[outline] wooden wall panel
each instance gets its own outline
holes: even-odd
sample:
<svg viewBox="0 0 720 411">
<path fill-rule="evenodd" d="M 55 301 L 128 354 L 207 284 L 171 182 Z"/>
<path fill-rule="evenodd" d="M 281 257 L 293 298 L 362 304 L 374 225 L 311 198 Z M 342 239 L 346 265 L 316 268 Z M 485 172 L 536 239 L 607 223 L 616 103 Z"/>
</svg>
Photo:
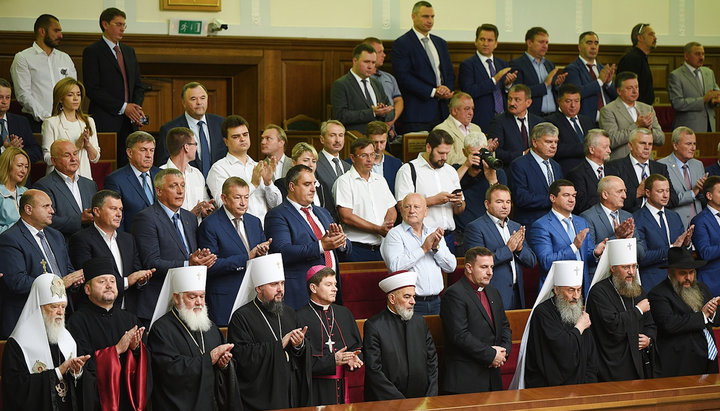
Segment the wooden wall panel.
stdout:
<svg viewBox="0 0 720 411">
<path fill-rule="evenodd" d="M 283 118 L 288 119 L 301 113 L 317 119 L 325 119 L 325 105 L 328 101 L 323 93 L 325 79 L 324 78 L 325 62 L 321 60 L 296 60 L 282 59 L 282 86 Z"/>
</svg>

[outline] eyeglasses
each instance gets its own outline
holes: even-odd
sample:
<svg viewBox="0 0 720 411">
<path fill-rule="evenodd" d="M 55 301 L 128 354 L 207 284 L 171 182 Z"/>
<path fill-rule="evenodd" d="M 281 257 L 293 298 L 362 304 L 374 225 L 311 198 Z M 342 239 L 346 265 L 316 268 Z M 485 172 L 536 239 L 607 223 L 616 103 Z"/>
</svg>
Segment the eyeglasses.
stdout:
<svg viewBox="0 0 720 411">
<path fill-rule="evenodd" d="M 122 23 L 117 22 L 113 23 L 109 23 L 117 27 L 125 29 L 127 28 L 127 24 L 126 23 Z"/>
<path fill-rule="evenodd" d="M 187 145 L 193 145 L 197 146 L 199 144 L 196 142 L 191 142 L 189 143 L 184 143 Z"/>
<path fill-rule="evenodd" d="M 369 158 L 371 158 L 375 159 L 379 157 L 380 156 L 376 153 L 369 154 L 367 153 L 363 153 L 355 156 L 363 160 L 365 160 Z"/>
</svg>

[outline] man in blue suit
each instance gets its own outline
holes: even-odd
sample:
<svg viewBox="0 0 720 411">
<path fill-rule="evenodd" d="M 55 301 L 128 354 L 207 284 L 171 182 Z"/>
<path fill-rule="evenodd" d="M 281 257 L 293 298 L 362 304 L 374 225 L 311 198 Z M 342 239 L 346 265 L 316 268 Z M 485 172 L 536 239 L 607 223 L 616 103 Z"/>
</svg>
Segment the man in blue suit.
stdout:
<svg viewBox="0 0 720 411">
<path fill-rule="evenodd" d="M 401 117 L 402 127 L 400 134 L 416 131 L 431 130 L 450 114 L 445 100 L 452 98 L 455 81 L 454 72 L 446 41 L 439 37 L 429 33 L 433 26 L 435 15 L 431 4 L 426 1 L 418 1 L 413 7 L 412 12 L 413 28 L 393 42 L 392 53 L 393 69 L 405 101 L 405 107 Z"/>
<path fill-rule="evenodd" d="M 51 272 L 63 278 L 65 288 L 81 284 L 83 280 L 83 270 L 74 271 L 65 244 L 65 240 L 60 232 L 49 227 L 54 213 L 50 197 L 42 191 L 30 189 L 23 194 L 20 201 L 20 220 L 0 235 L 0 245 L 3 255 L 0 259 L 0 272 L 4 273 L 0 286 L 2 321 L 0 329 L 0 338 L 7 339 L 17 323 L 35 278 L 44 273 Z"/>
<path fill-rule="evenodd" d="M 533 268 L 537 261 L 535 255 L 525 239 L 526 229 L 508 218 L 512 206 L 510 189 L 506 186 L 497 184 L 490 187 L 487 191 L 485 205 L 487 212 L 467 225 L 465 232 L 465 246 L 469 249 L 479 246 L 489 248 L 494 254 L 494 262 L 493 275 L 490 284 L 497 289 L 501 296 L 505 309 L 510 310 L 524 308 L 524 288 L 522 267 Z"/>
<path fill-rule="evenodd" d="M 12 91 L 10 82 L 3 78 L 0 78 L 0 134 L 3 138 L 1 142 L 3 148 L 0 148 L 0 152 L 4 151 L 4 147 L 9 146 L 21 146 L 26 152 L 30 158 L 31 163 L 43 160 L 42 150 L 35 137 L 32 132 L 29 121 L 24 117 L 20 115 L 9 113 Z"/>
<path fill-rule="evenodd" d="M 497 139 L 497 148 L 495 152 L 497 158 L 503 161 L 507 172 L 512 161 L 527 153 L 531 144 L 529 138 L 531 130 L 538 124 L 544 122 L 542 118 L 527 111 L 532 103 L 530 88 L 523 84 L 516 84 L 509 89 L 507 101 L 507 111 L 497 115 L 493 120 L 487 135 L 489 139 Z"/>
<path fill-rule="evenodd" d="M 575 203 L 576 192 L 571 181 L 561 179 L 554 182 L 551 186 L 549 195 L 552 206 L 551 211 L 533 223 L 528 232 L 528 242 L 537 256 L 540 266 L 540 276 L 539 289 L 542 289 L 542 285 L 553 262 L 559 260 L 574 260 L 583 261 L 584 270 L 583 281 L 584 296 L 586 297 L 591 284 L 590 267 L 595 266 L 597 260 L 605 249 L 606 239 L 596 244 L 589 235 L 588 223 L 582 217 L 572 214 Z"/>
<path fill-rule="evenodd" d="M 270 210 L 265 217 L 265 233 L 267 238 L 271 238 L 270 252 L 282 254 L 285 273 L 285 303 L 297 310 L 309 301 L 305 283 L 307 271 L 311 266 L 324 265 L 333 268 L 337 273 L 339 269 L 339 254 L 348 255 L 352 245 L 343 232 L 341 227 L 333 222 L 332 218 L 327 210 L 312 205 L 315 193 L 315 177 L 311 168 L 303 165 L 296 165 L 289 170 L 286 177 L 288 192 L 286 199 L 278 206 Z M 338 285 L 338 301 L 341 295 L 340 283 Z"/>
<path fill-rule="evenodd" d="M 552 87 L 559 87 L 565 80 L 567 73 L 558 74 L 558 69 L 553 62 L 544 59 L 548 49 L 549 39 L 548 31 L 541 27 L 532 27 L 526 32 L 525 39 L 527 46 L 527 52 L 510 62 L 512 69 L 518 71 L 516 83 L 527 85 L 531 90 L 531 95 L 534 100 L 529 110 L 536 115 L 547 115 L 556 111 L 555 95 Z"/>
<path fill-rule="evenodd" d="M 51 159 L 55 169 L 48 175 L 37 181 L 35 187 L 47 193 L 51 198 L 55 213 L 51 227 L 61 232 L 67 241 L 74 234 L 90 224 L 93 220 L 91 205 L 92 197 L 98 189 L 94 181 L 82 176 L 77 173 L 79 166 L 78 150 L 74 143 L 67 140 L 57 140 L 50 146 Z M 68 185 L 73 185 L 77 190 L 71 191 Z"/>
<path fill-rule="evenodd" d="M 166 146 L 166 137 L 169 130 L 178 127 L 189 128 L 193 133 L 197 146 L 196 158 L 188 163 L 201 171 L 206 179 L 211 167 L 216 161 L 225 157 L 228 149 L 223 140 L 221 126 L 224 118 L 220 116 L 206 113 L 209 102 L 207 90 L 200 82 L 190 82 L 183 86 L 181 97 L 184 113 L 160 127 L 155 156 L 155 163 L 158 167 L 165 164 L 170 156 Z"/>
<path fill-rule="evenodd" d="M 223 206 L 218 210 L 203 220 L 198 230 L 198 247 L 208 249 L 218 257 L 216 263 L 208 269 L 206 295 L 209 317 L 217 326 L 228 326 L 234 301 L 244 277 L 248 260 L 267 254 L 271 240 L 266 241 L 261 222 L 258 218 L 247 213 L 249 201 L 249 188 L 247 182 L 238 177 L 229 177 L 223 185 L 221 194 Z"/>
<path fill-rule="evenodd" d="M 160 169 L 152 165 L 155 148 L 155 138 L 147 132 L 137 131 L 128 136 L 126 142 L 127 146 L 126 151 L 129 163 L 107 176 L 104 182 L 104 188 L 114 191 L 121 195 L 123 204 L 123 220 L 119 228 L 120 231 L 130 231 L 131 224 L 136 214 L 153 204 L 156 200 L 153 185 L 154 178 Z"/>
<path fill-rule="evenodd" d="M 572 84 L 563 84 L 558 90 L 558 101 L 559 111 L 546 116 L 546 120 L 554 124 L 559 129 L 559 137 L 557 153 L 554 158 L 561 166 L 564 174 L 567 176 L 570 171 L 578 165 L 584 162 L 584 143 L 586 134 L 596 126 L 596 122 L 592 119 L 579 113 L 581 108 L 580 99 L 580 89 L 576 86 Z"/>
<path fill-rule="evenodd" d="M 707 265 L 698 270 L 699 280 L 705 283 L 710 289 L 713 296 L 720 295 L 720 255 L 720 176 L 710 176 L 705 182 L 703 186 L 703 191 L 707 200 L 707 207 L 691 220 L 691 226 L 694 225 L 694 231 L 692 236 L 692 240 L 700 258 L 707 261 Z"/>
<path fill-rule="evenodd" d="M 184 178 L 182 172 L 177 169 L 168 168 L 161 171 L 153 178 L 158 201 L 138 214 L 132 224 L 132 233 L 135 237 L 142 265 L 148 267 L 155 267 L 156 271 L 139 294 L 137 304 L 137 316 L 145 325 L 150 323 L 168 269 L 192 265 L 204 265 L 211 268 L 217 260 L 216 256 L 207 249 L 199 249 L 197 245 L 197 217 L 190 212 L 181 208 L 185 196 Z"/>
<path fill-rule="evenodd" d="M 514 217 L 519 224 L 528 226 L 551 209 L 551 203 L 548 196 L 550 184 L 558 179 L 564 178 L 560 165 L 552 159 L 557 149 L 558 135 L 558 129 L 550 123 L 544 122 L 534 127 L 532 131 L 532 149 L 526 154 L 512 162 L 510 169 L 510 186 L 515 196 L 514 202 L 516 207 Z"/>
<path fill-rule="evenodd" d="M 578 43 L 579 57 L 564 68 L 567 74 L 566 83 L 578 86 L 581 92 L 581 104 L 580 113 L 590 118 L 597 123 L 599 119 L 599 110 L 606 104 L 617 98 L 617 92 L 611 81 L 615 72 L 615 64 L 604 65 L 597 63 L 596 59 L 599 49 L 599 39 L 597 34 L 591 31 L 580 34 Z"/>
<path fill-rule="evenodd" d="M 686 230 L 679 215 L 666 207 L 670 197 L 670 184 L 667 178 L 659 174 L 651 174 L 644 183 L 647 201 L 645 205 L 633 214 L 638 240 L 644 242 L 646 249 L 643 259 L 638 254 L 639 272 L 643 288 L 652 289 L 667 277 L 667 263 L 668 251 L 670 247 L 689 247 L 693 231 L 692 226 Z"/>
<path fill-rule="evenodd" d="M 504 112 L 507 98 L 506 91 L 517 77 L 517 72 L 512 72 L 507 62 L 493 56 L 493 52 L 497 46 L 498 30 L 494 24 L 484 23 L 476 29 L 475 45 L 477 50 L 476 54 L 464 61 L 460 64 L 458 77 L 460 89 L 472 96 L 474 101 L 475 109 L 472 122 L 480 127 L 483 131 L 487 132 L 493 119 L 496 115 Z"/>
<path fill-rule="evenodd" d="M 710 176 L 720 176 L 720 144 L 719 142 L 717 149 L 717 155 L 718 161 L 717 161 L 710 165 L 705 168 L 706 173 Z"/>
<path fill-rule="evenodd" d="M 605 239 L 628 238 L 633 237 L 635 233 L 635 227 L 632 214 L 622 209 L 626 195 L 626 189 L 623 180 L 615 176 L 606 176 L 599 181 L 597 185 L 597 190 L 599 194 L 599 202 L 580 214 L 587 222 L 590 229 L 589 234 L 591 239 L 596 243 Z M 641 240 L 637 245 L 638 259 L 643 259 L 644 251 Z"/>
</svg>

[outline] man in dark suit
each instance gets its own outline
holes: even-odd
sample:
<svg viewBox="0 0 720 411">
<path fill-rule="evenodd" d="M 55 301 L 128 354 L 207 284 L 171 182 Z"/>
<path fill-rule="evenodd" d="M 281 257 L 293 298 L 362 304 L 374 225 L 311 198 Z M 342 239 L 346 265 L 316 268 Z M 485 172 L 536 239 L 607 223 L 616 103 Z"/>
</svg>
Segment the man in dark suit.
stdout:
<svg viewBox="0 0 720 411">
<path fill-rule="evenodd" d="M 69 259 L 64 239 L 61 233 L 49 227 L 54 213 L 50 197 L 42 191 L 30 189 L 24 193 L 20 201 L 20 220 L 0 235 L 0 248 L 4 254 L 0 261 L 0 271 L 4 274 L 0 287 L 2 322 L 0 329 L 0 338 L 7 339 L 14 328 L 23 308 L 34 279 L 44 273 L 51 272 L 63 278 L 65 288 L 81 284 L 83 280 L 83 270 L 75 271 Z"/>
<path fill-rule="evenodd" d="M 61 232 L 67 241 L 74 234 L 90 224 L 93 220 L 93 215 L 91 209 L 91 200 L 97 189 L 97 185 L 93 180 L 80 176 L 77 172 L 79 165 L 78 149 L 73 143 L 67 140 L 57 140 L 50 146 L 51 160 L 55 168 L 50 174 L 37 181 L 35 187 L 47 193 L 51 198 L 55 212 L 51 227 Z"/>
<path fill-rule="evenodd" d="M 710 176 L 720 176 L 720 144 L 719 142 L 717 149 L 717 155 L 718 161 L 717 161 L 710 165 L 705 168 L 706 173 Z"/>
<path fill-rule="evenodd" d="M 430 130 L 448 116 L 449 111 L 445 100 L 452 98 L 455 81 L 454 69 L 450 57 L 446 41 L 429 33 L 434 24 L 434 9 L 428 1 L 419 1 L 413 5 L 412 14 L 413 28 L 394 41 L 392 49 L 393 70 L 399 84 L 405 103 L 405 107 L 401 117 L 402 127 L 400 134 L 416 131 Z"/>
<path fill-rule="evenodd" d="M 580 34 L 578 43 L 579 57 L 564 68 L 567 75 L 566 84 L 573 84 L 579 87 L 581 92 L 581 104 L 580 113 L 590 118 L 595 122 L 599 122 L 599 110 L 606 104 L 617 98 L 617 92 L 612 82 L 615 66 L 614 64 L 602 65 L 596 61 L 599 49 L 599 36 L 591 30 Z"/>
<path fill-rule="evenodd" d="M 84 49 L 83 54 L 83 81 L 90 101 L 89 112 L 94 119 L 98 132 L 117 132 L 117 152 L 118 167 L 126 164 L 124 153 L 125 141 L 128 135 L 148 121 L 142 109 L 144 90 L 141 80 L 138 62 L 133 48 L 119 42 L 123 37 L 126 26 L 126 13 L 116 8 L 107 8 L 101 14 L 99 20 L 103 34 L 102 38 Z"/>
<path fill-rule="evenodd" d="M 155 138 L 147 132 L 137 131 L 128 136 L 126 143 L 126 154 L 130 163 L 115 171 L 106 177 L 104 183 L 104 188 L 114 191 L 121 195 L 123 203 L 123 220 L 119 228 L 120 231 L 130 231 L 130 227 L 135 215 L 155 202 L 155 192 L 152 188 L 154 179 L 160 169 L 152 165 L 155 147 Z"/>
<path fill-rule="evenodd" d="M 500 369 L 509 356 L 512 343 L 511 331 L 500 294 L 490 283 L 493 276 L 494 255 L 492 251 L 483 247 L 475 247 L 468 250 L 465 255 L 465 276 L 448 288 L 442 298 L 440 315 L 446 340 L 446 348 L 441 371 L 443 376 L 441 387 L 442 392 L 452 394 L 495 391 L 503 390 Z"/>
<path fill-rule="evenodd" d="M 575 84 L 563 84 L 558 91 L 558 101 L 559 111 L 553 113 L 546 117 L 546 120 L 554 124 L 559 129 L 559 140 L 556 154 L 554 158 L 561 166 L 564 174 L 566 174 L 583 161 L 584 153 L 584 146 L 585 134 L 596 126 L 595 121 L 588 117 L 579 113 L 581 106 L 580 102 L 581 98 L 580 90 Z"/>
<path fill-rule="evenodd" d="M 720 295 L 720 278 L 717 274 L 720 270 L 720 176 L 711 176 L 704 182 L 703 189 L 707 202 L 706 208 L 690 221 L 695 228 L 692 237 L 693 242 L 700 258 L 707 261 L 707 265 L 699 270 L 699 276 L 702 281 L 709 286 L 713 296 Z"/>
<path fill-rule="evenodd" d="M 244 276 L 248 260 L 264 255 L 268 252 L 270 241 L 266 241 L 261 222 L 258 218 L 247 213 L 249 201 L 249 188 L 247 182 L 238 177 L 229 177 L 223 185 L 221 197 L 224 206 L 203 220 L 198 230 L 198 246 L 209 250 L 218 257 L 216 263 L 208 269 L 208 279 L 206 287 L 206 297 L 209 317 L 217 326 L 227 326 L 232 313 L 231 311 Z"/>
<path fill-rule="evenodd" d="M 360 131 L 365 134 L 367 123 L 374 120 L 390 121 L 395 117 L 392 103 L 386 94 L 380 81 L 371 76 L 375 69 L 376 53 L 373 47 L 362 42 L 353 49 L 352 67 L 349 72 L 333 82 L 331 89 L 331 97 L 333 117 L 344 124 L 347 129 Z"/>
<path fill-rule="evenodd" d="M 466 226 L 464 239 L 466 248 L 485 247 L 493 252 L 495 265 L 490 283 L 499 293 L 502 299 L 503 305 L 507 310 L 520 309 L 525 307 L 524 287 L 522 266 L 532 269 L 536 263 L 536 257 L 525 238 L 526 228 L 508 218 L 511 210 L 511 194 L 509 188 L 503 185 L 497 184 L 490 187 L 487 191 L 485 205 L 487 212 Z"/>
<path fill-rule="evenodd" d="M 561 85 L 565 80 L 567 73 L 558 74 L 558 68 L 555 64 L 544 57 L 548 50 L 549 38 L 548 32 L 543 27 L 532 27 L 526 32 L 525 39 L 527 46 L 527 52 L 510 62 L 512 69 L 518 71 L 516 83 L 527 85 L 530 89 L 533 102 L 529 109 L 533 113 L 537 115 L 547 115 L 556 111 L 555 94 L 553 88 Z"/>
<path fill-rule="evenodd" d="M 71 237 L 68 244 L 68 252 L 73 266 L 82 267 L 90 260 L 96 258 L 112 258 L 114 262 L 113 268 L 116 278 L 118 296 L 115 301 L 115 306 L 136 313 L 137 295 L 139 289 L 148 281 L 155 269 L 143 270 L 134 237 L 128 232 L 117 231 L 122 220 L 123 205 L 120 195 L 110 190 L 101 190 L 93 195 L 92 200 L 93 225 L 78 232 Z"/>
<path fill-rule="evenodd" d="M 477 53 L 460 64 L 458 78 L 460 89 L 472 96 L 475 106 L 472 122 L 477 125 L 484 131 L 488 131 L 492 119 L 497 115 L 504 112 L 507 98 L 506 91 L 516 79 L 518 72 L 512 72 L 507 62 L 492 55 L 498 44 L 498 29 L 494 24 L 485 23 L 477 28 L 475 42 Z"/>
<path fill-rule="evenodd" d="M 634 236 L 634 221 L 630 213 L 622 209 L 626 195 L 625 183 L 619 177 L 613 176 L 607 176 L 600 180 L 597 185 L 597 190 L 599 193 L 599 202 L 583 212 L 581 215 L 587 222 L 590 229 L 589 234 L 591 239 L 596 243 L 603 241 L 604 239 L 629 238 Z M 642 253 L 644 250 L 638 242 L 638 258 L 642 259 Z"/>
<path fill-rule="evenodd" d="M 206 113 L 209 102 L 207 90 L 200 82 L 190 82 L 183 86 L 181 97 L 184 113 L 160 127 L 155 155 L 155 165 L 162 166 L 167 162 L 169 155 L 166 145 L 166 137 L 169 130 L 178 127 L 189 128 L 193 133 L 197 146 L 196 157 L 189 164 L 201 171 L 206 179 L 211 166 L 218 160 L 224 158 L 227 153 L 227 147 L 223 141 L 221 126 L 224 118 L 220 116 Z"/>
<path fill-rule="evenodd" d="M 564 177 L 560 165 L 552 159 L 557 149 L 558 129 L 550 123 L 544 122 L 534 127 L 532 131 L 532 149 L 525 155 L 517 159 L 511 164 L 509 184 L 515 196 L 514 202 L 516 207 L 514 217 L 519 224 L 528 226 L 551 209 L 551 203 L 548 196 L 550 185 L 555 181 Z"/>
<path fill-rule="evenodd" d="M 544 122 L 542 118 L 527 111 L 532 103 L 530 88 L 523 84 L 516 84 L 509 89 L 507 101 L 507 111 L 497 115 L 491 123 L 488 138 L 497 139 L 498 143 L 495 154 L 498 159 L 502 160 L 507 171 L 512 161 L 527 153 L 531 144 L 529 138 L 531 130 L 538 124 Z"/>
<path fill-rule="evenodd" d="M 312 206 L 315 193 L 315 177 L 311 168 L 303 165 L 297 165 L 290 169 L 286 178 L 288 189 L 287 197 L 280 205 L 270 210 L 265 217 L 265 236 L 272 239 L 269 251 L 282 254 L 285 274 L 285 302 L 296 310 L 309 302 L 305 286 L 306 274 L 309 268 L 316 265 L 323 265 L 333 268 L 337 273 L 339 269 L 339 255 L 349 255 L 352 244 L 347 239 L 340 226 L 334 223 L 329 213 L 324 208 Z M 338 283 L 338 297 L 342 294 Z"/>
<path fill-rule="evenodd" d="M 137 306 L 137 316 L 145 324 L 151 320 L 168 269 L 191 265 L 204 265 L 211 268 L 218 258 L 207 249 L 197 248 L 197 217 L 190 212 L 181 208 L 184 198 L 184 176 L 179 170 L 169 168 L 160 171 L 154 179 L 157 198 L 155 203 L 138 214 L 132 224 L 132 231 L 137 243 L 142 265 L 147 267 L 152 266 L 156 268 L 156 272 L 139 294 Z"/>
<path fill-rule="evenodd" d="M 540 269 L 540 280 L 538 290 L 542 289 L 543 284 L 554 261 L 563 260 L 580 260 L 584 262 L 583 295 L 587 296 L 591 281 L 590 272 L 590 267 L 595 265 L 596 260 L 604 251 L 606 239 L 596 244 L 590 236 L 587 222 L 581 217 L 572 213 L 575 203 L 576 192 L 570 180 L 557 180 L 551 185 L 549 196 L 552 206 L 551 211 L 534 222 L 528 231 L 528 242 L 538 258 Z"/>
<path fill-rule="evenodd" d="M 587 131 L 583 146 L 585 157 L 583 161 L 566 174 L 566 178 L 574 183 L 577 193 L 575 211 L 577 213 L 581 213 L 599 202 L 599 198 L 597 188 L 598 182 L 606 175 L 604 163 L 609 159 L 611 151 L 610 146 L 610 140 L 608 135 L 603 129 L 592 129 Z"/>
<path fill-rule="evenodd" d="M 633 214 L 638 240 L 644 242 L 646 249 L 643 259 L 638 254 L 639 271 L 643 286 L 651 289 L 664 280 L 667 274 L 665 268 L 667 261 L 669 247 L 689 247 L 693 231 L 693 226 L 686 230 L 679 215 L 666 207 L 668 203 L 670 185 L 668 179 L 658 174 L 653 174 L 647 178 L 644 185 L 647 201 L 643 207 Z"/>
<path fill-rule="evenodd" d="M 1 153 L 7 147 L 14 146 L 19 147 L 26 151 L 32 163 L 43 160 L 42 150 L 31 130 L 30 124 L 25 117 L 8 112 L 10 108 L 12 90 L 10 84 L 6 79 L 0 78 L 0 143 L 2 144 Z"/>
<path fill-rule="evenodd" d="M 720 297 L 714 297 L 707 285 L 697 280 L 697 269 L 706 265 L 706 261 L 693 259 L 691 252 L 682 246 L 668 250 L 668 276 L 658 285 L 649 292 L 648 296 L 653 317 L 657 322 L 659 344 L 657 348 L 659 354 L 661 377 L 670 377 L 686 375 L 709 374 L 718 373 L 717 346 L 713 333 L 713 326 L 720 326 L 720 320 L 716 314 Z"/>
<path fill-rule="evenodd" d="M 644 181 L 650 174 L 660 174 L 668 180 L 670 179 L 666 165 L 650 159 L 653 145 L 653 137 L 650 131 L 644 128 L 637 128 L 630 134 L 628 146 L 630 152 L 627 156 L 606 163 L 605 174 L 619 176 L 625 183 L 628 195 L 624 203 L 623 210 L 633 213 L 641 208 L 645 202 L 646 191 Z M 678 196 L 672 186 L 670 187 L 668 208 L 673 208 L 678 206 Z"/>
<path fill-rule="evenodd" d="M 329 120 L 321 124 L 320 139 L 324 149 L 318 154 L 317 165 L 315 172 L 319 181 L 331 189 L 336 179 L 350 169 L 350 165 L 346 162 L 341 160 L 339 154 L 343 148 L 345 143 L 345 128 L 343 124 L 336 120 Z"/>
</svg>

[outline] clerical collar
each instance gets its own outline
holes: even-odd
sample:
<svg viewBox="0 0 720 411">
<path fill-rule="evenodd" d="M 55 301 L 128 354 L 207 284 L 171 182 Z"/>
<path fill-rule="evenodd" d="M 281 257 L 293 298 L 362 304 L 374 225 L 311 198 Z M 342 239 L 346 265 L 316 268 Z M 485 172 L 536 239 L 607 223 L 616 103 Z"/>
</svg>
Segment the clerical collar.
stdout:
<svg viewBox="0 0 720 411">
<path fill-rule="evenodd" d="M 465 278 L 468 282 L 472 288 L 478 292 L 482 292 L 484 289 L 484 287 L 479 286 L 474 283 L 466 276 L 465 277 Z"/>
<path fill-rule="evenodd" d="M 330 304 L 326 305 L 323 305 L 316 302 L 311 299 L 310 300 L 311 306 L 319 310 L 322 309 L 322 311 L 326 311 L 330 308 Z"/>
</svg>

